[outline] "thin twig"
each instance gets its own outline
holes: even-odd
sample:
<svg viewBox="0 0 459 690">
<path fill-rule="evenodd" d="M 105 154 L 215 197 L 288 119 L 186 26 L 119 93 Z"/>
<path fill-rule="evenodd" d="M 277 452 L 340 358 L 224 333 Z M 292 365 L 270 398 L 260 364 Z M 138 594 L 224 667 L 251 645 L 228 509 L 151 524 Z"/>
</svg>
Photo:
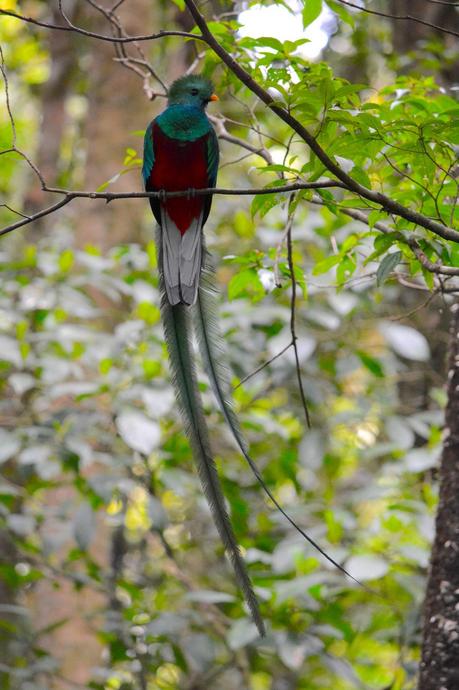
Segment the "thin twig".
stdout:
<svg viewBox="0 0 459 690">
<path fill-rule="evenodd" d="M 7 234 L 19 228 L 54 212 L 71 202 L 75 197 L 72 195 L 67 195 L 57 203 L 42 210 L 32 215 L 14 223 L 4 227 L 5 228 L 0 229 L 0 236 Z"/>
<path fill-rule="evenodd" d="M 281 287 L 280 273 L 279 268 L 282 250 L 286 240 L 289 229 L 288 223 L 284 229 L 284 230 L 280 240 L 276 249 L 276 254 L 273 268 L 274 276 L 275 283 L 276 287 Z"/>
<path fill-rule="evenodd" d="M 285 353 L 293 345 L 292 341 L 287 345 L 280 351 L 268 360 L 263 363 L 257 368 L 253 371 L 240 380 L 240 381 L 235 387 L 234 385 L 234 390 L 236 390 L 242 385 L 271 364 Z"/>
<path fill-rule="evenodd" d="M 410 318 L 423 308 L 427 307 L 430 302 L 435 298 L 438 293 L 438 289 L 428 295 L 427 299 L 422 302 L 413 309 L 405 313 L 394 316 L 389 316 L 387 320 L 394 321 L 400 321 L 405 319 Z"/>
<path fill-rule="evenodd" d="M 23 218 L 31 219 L 31 216 L 28 215 L 20 211 L 18 211 L 12 207 L 5 203 L 0 203 L 0 207 L 5 208 L 11 212 L 12 213 L 22 217 Z"/>
<path fill-rule="evenodd" d="M 148 61 L 140 45 L 136 41 L 134 45 L 140 57 L 141 58 L 135 58 L 127 54 L 125 45 L 114 41 L 113 44 L 117 56 L 116 60 L 132 71 L 137 74 L 145 81 L 151 76 L 158 82 L 167 94 L 167 87 Z M 89 4 L 102 14 L 111 24 L 114 37 L 126 37 L 128 36 L 123 27 L 113 8 L 107 9 L 94 0 L 86 0 Z M 134 65 L 139 65 L 147 69 L 146 73 L 139 69 Z"/>
<path fill-rule="evenodd" d="M 268 164 L 272 164 L 272 158 L 268 150 L 263 147 L 257 147 L 242 139 L 230 134 L 227 130 L 224 123 L 225 119 L 220 117 L 210 116 L 209 118 L 214 125 L 218 138 L 246 149 L 250 152 L 263 158 Z"/>
<path fill-rule="evenodd" d="M 297 285 L 294 270 L 292 240 L 292 227 L 295 213 L 291 212 L 287 221 L 287 249 L 288 263 L 292 285 L 290 307 L 291 312 L 290 317 L 290 328 L 292 340 L 292 344 L 294 351 L 296 372 L 301 401 L 308 427 L 311 428 L 310 418 L 302 380 L 299 356 L 297 345 L 297 341 L 298 337 L 296 333 L 296 289 Z"/>
<path fill-rule="evenodd" d="M 0 15 L 9 16 L 28 23 L 48 29 L 78 33 L 88 37 L 109 42 L 126 43 L 155 40 L 169 36 L 176 36 L 206 42 L 204 38 L 197 34 L 181 31 L 168 31 L 162 30 L 156 33 L 136 36 L 117 37 L 101 34 L 83 29 L 74 25 L 61 25 L 39 20 L 17 13 L 13 11 L 0 8 Z"/>
<path fill-rule="evenodd" d="M 450 2 L 447 0 L 425 0 L 425 2 L 428 2 L 432 4 L 436 4 L 451 7 L 459 7 L 459 2 Z"/>
<path fill-rule="evenodd" d="M 0 45 L 0 69 L 2 76 L 4 84 L 6 105 L 11 128 L 12 130 L 12 147 L 15 151 L 17 138 L 15 123 L 12 112 L 11 107 L 9 96 L 8 77 L 7 79 L 5 64 L 3 51 Z"/>
<path fill-rule="evenodd" d="M 390 19 L 407 21 L 407 20 L 415 22 L 444 33 L 459 37 L 459 33 L 449 29 L 437 25 L 422 19 L 409 14 L 403 15 L 396 15 L 376 10 L 370 9 L 366 7 L 357 5 L 347 0 L 337 0 L 342 4 L 366 13 Z"/>
</svg>

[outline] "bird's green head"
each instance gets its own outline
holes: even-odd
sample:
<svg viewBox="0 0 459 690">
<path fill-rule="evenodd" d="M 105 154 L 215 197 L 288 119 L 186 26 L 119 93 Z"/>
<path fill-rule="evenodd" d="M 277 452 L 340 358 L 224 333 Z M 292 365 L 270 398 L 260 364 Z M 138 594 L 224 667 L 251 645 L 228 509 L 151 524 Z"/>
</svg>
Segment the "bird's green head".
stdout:
<svg viewBox="0 0 459 690">
<path fill-rule="evenodd" d="M 204 109 L 210 101 L 214 101 L 218 100 L 218 96 L 214 92 L 214 88 L 212 82 L 208 79 L 200 75 L 187 75 L 173 82 L 169 90 L 168 101 L 169 105 L 182 105 L 195 106 Z"/>
</svg>

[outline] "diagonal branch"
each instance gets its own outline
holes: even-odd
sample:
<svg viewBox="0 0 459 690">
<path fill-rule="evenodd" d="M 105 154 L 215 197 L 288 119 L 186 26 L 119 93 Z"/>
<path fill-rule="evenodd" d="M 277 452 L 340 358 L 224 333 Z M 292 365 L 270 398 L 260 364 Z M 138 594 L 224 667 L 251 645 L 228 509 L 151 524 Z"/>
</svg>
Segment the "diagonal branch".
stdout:
<svg viewBox="0 0 459 690">
<path fill-rule="evenodd" d="M 58 202 L 30 216 L 25 217 L 21 220 L 4 227 L 5 228 L 0 229 L 0 236 L 7 234 L 21 227 L 29 224 L 44 216 L 49 215 L 71 202 L 76 196 L 69 194 Z"/>
</svg>

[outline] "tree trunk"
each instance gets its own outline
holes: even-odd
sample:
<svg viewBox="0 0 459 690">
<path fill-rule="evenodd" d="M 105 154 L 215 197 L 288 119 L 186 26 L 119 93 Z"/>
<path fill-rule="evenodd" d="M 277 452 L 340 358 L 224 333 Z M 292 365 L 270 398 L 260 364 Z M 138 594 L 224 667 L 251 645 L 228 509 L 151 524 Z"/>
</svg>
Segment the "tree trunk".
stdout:
<svg viewBox="0 0 459 690">
<path fill-rule="evenodd" d="M 446 411 L 445 438 L 440 469 L 440 490 L 439 503 L 436 521 L 436 535 L 432 551 L 430 571 L 424 608 L 424 622 L 422 656 L 420 671 L 419 690 L 457 690 L 459 686 L 459 302 L 452 307 L 451 336 L 448 375 L 448 399 Z"/>
</svg>

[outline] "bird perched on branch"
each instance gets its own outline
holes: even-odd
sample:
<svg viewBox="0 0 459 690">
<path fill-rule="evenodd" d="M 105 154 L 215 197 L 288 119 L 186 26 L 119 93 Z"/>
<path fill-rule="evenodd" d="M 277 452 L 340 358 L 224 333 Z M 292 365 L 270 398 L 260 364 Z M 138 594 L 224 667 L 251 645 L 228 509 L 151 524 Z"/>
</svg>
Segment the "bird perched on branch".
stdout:
<svg viewBox="0 0 459 690">
<path fill-rule="evenodd" d="M 277 508 L 297 531 L 330 562 L 353 580 L 358 581 L 330 556 L 285 512 L 264 481 L 250 455 L 232 404 L 230 380 L 225 364 L 224 342 L 218 327 L 213 271 L 205 248 L 203 228 L 211 209 L 212 194 L 196 196 L 194 190 L 215 187 L 218 169 L 219 153 L 217 136 L 205 112 L 207 105 L 219 98 L 214 94 L 212 82 L 202 76 L 190 75 L 179 79 L 171 85 L 167 108 L 149 124 L 145 134 L 142 174 L 146 190 L 159 192 L 158 197 L 150 197 L 150 204 L 158 225 L 157 242 L 161 297 L 161 313 L 176 395 L 200 478 L 216 526 L 229 556 L 254 621 L 261 635 L 266 633 L 255 595 L 231 525 L 210 445 L 208 430 L 198 387 L 192 345 L 193 324 L 197 335 L 203 362 L 213 390 L 224 417 L 241 452 L 265 492 Z M 169 198 L 166 192 L 187 191 L 186 195 Z"/>
<path fill-rule="evenodd" d="M 212 272 L 207 266 L 203 229 L 210 211 L 212 196 L 194 196 L 193 190 L 215 186 L 218 168 L 219 153 L 217 136 L 205 112 L 207 104 L 218 99 L 209 80 L 201 76 L 190 75 L 177 80 L 171 85 L 167 108 L 150 123 L 146 131 L 144 145 L 143 179 L 147 191 L 189 191 L 186 196 L 171 198 L 162 193 L 159 198 L 150 197 L 151 208 L 158 224 L 157 243 L 160 278 L 162 319 L 176 393 L 201 482 L 217 528 L 230 559 L 254 620 L 261 635 L 265 632 L 257 601 L 231 525 L 210 445 L 208 430 L 198 387 L 191 340 L 192 336 L 191 311 L 199 337 L 203 355 L 210 371 L 216 371 L 213 348 L 219 337 L 212 314 L 212 287 L 201 279 L 205 273 L 208 282 Z M 223 385 L 218 381 L 217 389 Z"/>
<path fill-rule="evenodd" d="M 203 257 L 203 245 L 202 230 L 210 211 L 212 196 L 193 196 L 193 190 L 215 186 L 218 169 L 219 153 L 217 136 L 205 112 L 206 104 L 219 99 L 213 92 L 213 84 L 204 77 L 191 75 L 179 79 L 172 84 L 169 92 L 168 107 L 148 126 L 145 137 L 143 177 L 147 191 L 189 191 L 188 196 L 161 200 L 156 198 L 150 198 L 152 211 L 161 229 L 160 247 L 162 255 L 164 284 L 169 303 L 191 305 L 196 302 Z"/>
</svg>

